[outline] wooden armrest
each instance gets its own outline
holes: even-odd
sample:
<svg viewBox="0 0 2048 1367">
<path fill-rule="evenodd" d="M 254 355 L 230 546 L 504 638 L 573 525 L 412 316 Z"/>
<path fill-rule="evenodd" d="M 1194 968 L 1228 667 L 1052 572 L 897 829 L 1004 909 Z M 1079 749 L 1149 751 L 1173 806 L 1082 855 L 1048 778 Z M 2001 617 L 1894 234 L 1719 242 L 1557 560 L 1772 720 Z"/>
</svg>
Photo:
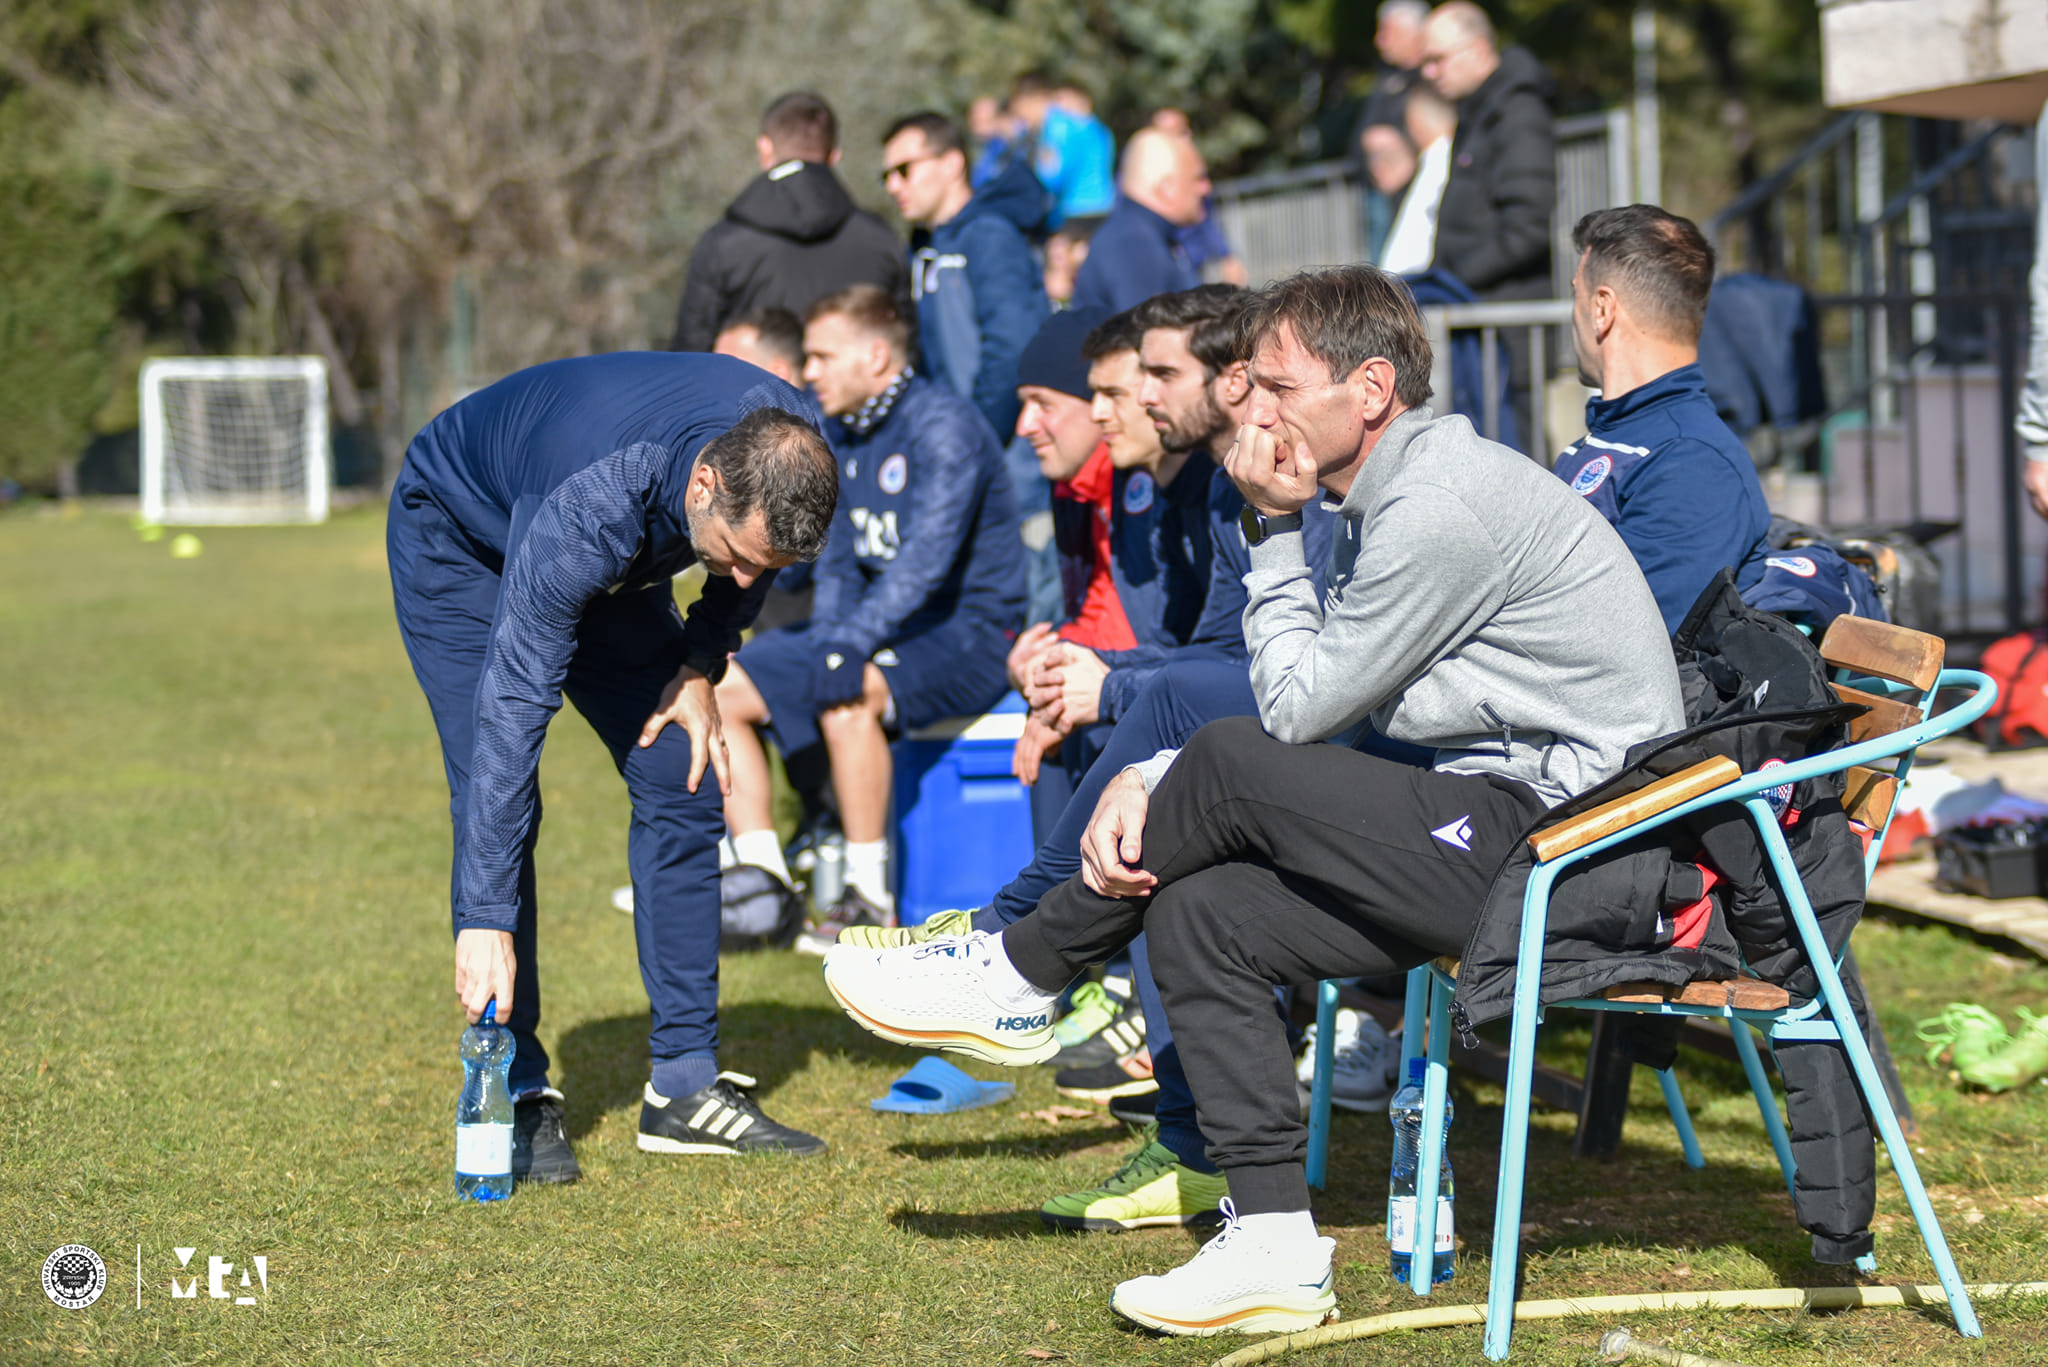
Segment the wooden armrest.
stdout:
<svg viewBox="0 0 2048 1367">
<path fill-rule="evenodd" d="M 1738 763 L 1726 757 L 1716 757 L 1654 782 L 1636 792 L 1614 800 L 1530 836 L 1530 845 L 1540 861 L 1549 861 L 1718 788 L 1742 776 Z"/>
</svg>

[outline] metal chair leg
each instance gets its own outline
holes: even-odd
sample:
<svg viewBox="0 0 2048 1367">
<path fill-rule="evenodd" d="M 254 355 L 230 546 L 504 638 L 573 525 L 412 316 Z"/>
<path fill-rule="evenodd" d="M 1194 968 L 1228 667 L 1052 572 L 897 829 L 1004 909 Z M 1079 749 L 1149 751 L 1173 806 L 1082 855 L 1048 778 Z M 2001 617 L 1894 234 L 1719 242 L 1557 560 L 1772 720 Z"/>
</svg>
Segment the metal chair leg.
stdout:
<svg viewBox="0 0 2048 1367">
<path fill-rule="evenodd" d="M 1686 1165 L 1694 1169 L 1704 1168 L 1704 1161 L 1684 1098 L 1673 1070 L 1655 1070 L 1666 1105 L 1680 1140 Z"/>
<path fill-rule="evenodd" d="M 1311 1088 L 1306 1174 L 1308 1185 L 1319 1190 L 1325 1186 L 1331 1116 L 1331 1094 L 1335 1020 L 1338 991 L 1337 980 L 1319 981 L 1317 1001 L 1317 1027 Z"/>
</svg>

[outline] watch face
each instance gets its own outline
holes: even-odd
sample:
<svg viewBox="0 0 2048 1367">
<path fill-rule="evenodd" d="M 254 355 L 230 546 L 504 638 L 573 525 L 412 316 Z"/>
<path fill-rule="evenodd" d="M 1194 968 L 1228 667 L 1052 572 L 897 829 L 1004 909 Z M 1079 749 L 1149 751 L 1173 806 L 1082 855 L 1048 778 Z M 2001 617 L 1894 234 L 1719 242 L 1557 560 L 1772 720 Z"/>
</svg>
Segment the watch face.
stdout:
<svg viewBox="0 0 2048 1367">
<path fill-rule="evenodd" d="M 1264 540 L 1265 534 L 1262 520 L 1254 509 L 1248 505 L 1240 509 L 1239 521 L 1241 533 L 1247 547 L 1256 546 Z"/>
</svg>

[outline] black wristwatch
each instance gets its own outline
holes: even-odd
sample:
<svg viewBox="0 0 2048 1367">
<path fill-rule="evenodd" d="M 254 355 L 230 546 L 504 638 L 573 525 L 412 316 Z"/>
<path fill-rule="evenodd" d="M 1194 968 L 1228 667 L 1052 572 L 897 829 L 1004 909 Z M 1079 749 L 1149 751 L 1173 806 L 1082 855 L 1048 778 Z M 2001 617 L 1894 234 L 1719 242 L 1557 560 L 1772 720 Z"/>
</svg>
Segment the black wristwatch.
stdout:
<svg viewBox="0 0 2048 1367">
<path fill-rule="evenodd" d="M 1241 510 L 1239 520 L 1242 534 L 1247 548 L 1256 547 L 1271 537 L 1279 534 L 1299 531 L 1303 524 L 1302 513 L 1296 512 L 1267 518 L 1248 503 Z"/>
<path fill-rule="evenodd" d="M 683 665 L 703 675 L 714 687 L 721 683 L 726 674 L 731 658 L 723 652 L 706 652 L 686 655 L 682 662 Z"/>
</svg>

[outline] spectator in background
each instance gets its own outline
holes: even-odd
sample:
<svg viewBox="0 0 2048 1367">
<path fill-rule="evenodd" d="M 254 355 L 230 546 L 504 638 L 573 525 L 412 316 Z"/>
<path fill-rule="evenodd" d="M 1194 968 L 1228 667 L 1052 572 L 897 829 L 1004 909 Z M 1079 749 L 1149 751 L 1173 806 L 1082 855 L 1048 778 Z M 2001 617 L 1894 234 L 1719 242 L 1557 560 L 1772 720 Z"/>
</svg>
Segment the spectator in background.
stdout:
<svg viewBox="0 0 2048 1367">
<path fill-rule="evenodd" d="M 1377 262 L 1383 270 L 1402 275 L 1416 274 L 1429 268 L 1434 256 L 1439 212 L 1450 166 L 1452 145 L 1457 123 L 1455 108 L 1428 86 L 1412 91 L 1405 105 L 1402 143 L 1409 149 L 1414 170 L 1399 199 L 1394 220 Z"/>
<path fill-rule="evenodd" d="M 1067 222 L 1049 237 L 1045 244 L 1044 284 L 1050 305 L 1056 310 L 1066 309 L 1071 302 L 1076 278 L 1089 253 L 1092 237 L 1099 224 L 1093 218 Z"/>
<path fill-rule="evenodd" d="M 783 308 L 767 307 L 733 318 L 717 333 L 712 349 L 714 353 L 744 360 L 801 389 L 803 325 L 796 315 Z"/>
<path fill-rule="evenodd" d="M 2032 306 L 2027 371 L 2016 417 L 2016 427 L 2026 458 L 2022 484 L 2037 515 L 2048 519 L 2048 105 L 2044 105 L 2035 133 L 2034 143 L 2037 204 L 2035 231 L 2035 255 L 2029 278 L 2029 290 Z"/>
<path fill-rule="evenodd" d="M 983 712 L 1003 694 L 1010 635 L 1023 626 L 1024 576 L 1017 514 L 997 442 L 968 401 L 912 371 L 910 324 L 886 291 L 858 285 L 818 301 L 807 318 L 805 378 L 830 418 L 827 433 L 839 462 L 841 492 L 819 569 L 811 621 L 756 636 L 736 654 L 717 694 L 734 777 L 725 811 L 736 859 L 791 882 L 773 823 L 768 770 L 757 732 L 768 728 L 786 757 L 824 741 L 846 841 L 846 893 L 798 947 L 821 952 L 847 923 L 888 924 L 894 907 L 885 872 L 892 771 L 888 735 L 944 717 Z"/>
<path fill-rule="evenodd" d="M 966 116 L 967 131 L 977 149 L 970 178 L 973 188 L 979 189 L 1012 161 L 1017 143 L 1016 124 L 1001 100 L 985 95 L 970 102 Z"/>
<path fill-rule="evenodd" d="M 1178 239 L 1179 231 L 1200 222 L 1211 186 L 1203 160 L 1193 141 L 1148 127 L 1133 135 L 1125 149 L 1116 205 L 1090 242 L 1089 253 L 1076 278 L 1073 299 L 1074 307 L 1101 307 L 1117 313 L 1157 294 L 1189 289 L 1202 282 Z"/>
<path fill-rule="evenodd" d="M 1022 135 L 1030 140 L 1032 168 L 1050 197 L 1046 226 L 1056 229 L 1069 218 L 1103 215 L 1110 211 L 1116 196 L 1114 139 L 1105 125 L 1094 116 L 1087 96 L 1073 87 L 1056 87 L 1043 72 L 1027 72 L 1015 81 L 1008 108 Z"/>
<path fill-rule="evenodd" d="M 1426 24 L 1423 75 L 1441 96 L 1457 105 L 1457 123 L 1438 218 L 1433 265 L 1452 274 L 1483 301 L 1548 298 L 1552 291 L 1551 221 L 1556 202 L 1555 143 L 1551 79 L 1534 57 L 1519 47 L 1500 52 L 1490 20 L 1472 0 L 1450 0 L 1432 12 Z M 1532 384 L 1528 328 L 1516 327 L 1501 331 L 1508 354 L 1511 409 L 1527 415 Z"/>
<path fill-rule="evenodd" d="M 857 208 L 832 168 L 840 158 L 837 115 L 821 97 L 800 90 L 777 98 L 763 114 L 755 149 L 762 172 L 731 204 L 722 220 L 705 231 L 692 254 L 669 350 L 708 351 L 730 320 L 765 307 L 779 307 L 801 317 L 819 297 L 861 282 L 877 285 L 895 297 L 908 299 L 908 269 L 897 236 L 879 216 Z"/>
<path fill-rule="evenodd" d="M 1556 201 L 1555 144 L 1551 80 L 1533 56 L 1519 47 L 1498 51 L 1494 31 L 1484 12 L 1469 0 L 1452 0 L 1433 11 L 1426 25 L 1422 73 L 1441 97 L 1456 104 L 1456 129 L 1451 148 L 1451 164 L 1443 191 L 1433 264 L 1454 274 L 1482 300 L 1547 298 L 1551 289 L 1551 219 Z"/>
<path fill-rule="evenodd" d="M 1248 270 L 1232 250 L 1216 213 L 1212 194 L 1204 197 L 1203 219 L 1180 233 L 1179 242 L 1191 264 L 1205 279 L 1242 288 L 1248 282 Z M 1150 126 L 1172 135 L 1192 139 L 1192 128 L 1185 111 L 1165 106 L 1154 113 Z"/>
<path fill-rule="evenodd" d="M 973 403 L 1001 442 L 1015 434 L 1018 409 L 1016 370 L 1018 355 L 1050 311 L 1038 269 L 1024 234 L 1039 221 L 1041 190 L 1024 167 L 1011 165 L 977 191 L 971 187 L 964 143 L 957 125 L 941 114 L 925 110 L 898 119 L 885 134 L 883 184 L 913 231 L 911 242 L 912 287 L 926 372 Z"/>
<path fill-rule="evenodd" d="M 1430 7 L 1423 0 L 1385 0 L 1378 8 L 1374 42 L 1378 54 L 1372 89 L 1362 109 L 1352 142 L 1365 154 L 1369 182 L 1366 194 L 1368 240 L 1376 256 L 1389 232 L 1395 211 L 1394 192 L 1382 190 L 1373 174 L 1367 133 L 1377 127 L 1399 129 L 1404 126 L 1405 103 L 1410 93 L 1421 84 L 1422 32 Z"/>
</svg>

